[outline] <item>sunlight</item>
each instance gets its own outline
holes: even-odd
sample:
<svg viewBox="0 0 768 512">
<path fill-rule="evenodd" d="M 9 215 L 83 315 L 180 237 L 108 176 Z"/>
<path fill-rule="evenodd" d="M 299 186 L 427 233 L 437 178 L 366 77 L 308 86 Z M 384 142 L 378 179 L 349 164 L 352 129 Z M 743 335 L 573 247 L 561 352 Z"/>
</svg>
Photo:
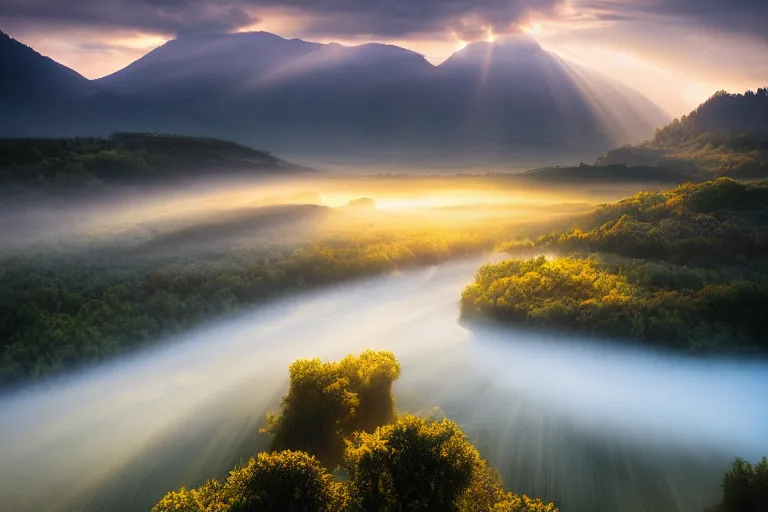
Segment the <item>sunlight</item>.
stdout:
<svg viewBox="0 0 768 512">
<path fill-rule="evenodd" d="M 522 31 L 528 34 L 533 35 L 539 34 L 543 31 L 543 26 L 539 23 L 534 22 L 527 25 L 523 25 L 520 27 Z"/>
</svg>

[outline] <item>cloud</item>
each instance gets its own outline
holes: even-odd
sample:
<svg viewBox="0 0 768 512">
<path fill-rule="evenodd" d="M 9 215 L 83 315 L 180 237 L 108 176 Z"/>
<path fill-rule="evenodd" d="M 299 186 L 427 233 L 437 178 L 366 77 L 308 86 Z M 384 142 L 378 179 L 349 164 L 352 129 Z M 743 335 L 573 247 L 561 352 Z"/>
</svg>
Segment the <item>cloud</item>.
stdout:
<svg viewBox="0 0 768 512">
<path fill-rule="evenodd" d="M 61 0 L 0 0 L 0 19 L 9 24 L 108 27 L 129 28 L 173 36 L 204 33 L 227 32 L 254 26 L 266 14 L 277 12 L 294 16 L 297 21 L 301 37 L 321 36 L 325 37 L 416 38 L 428 35 L 453 33 L 466 40 L 474 40 L 487 37 L 488 32 L 505 33 L 514 31 L 532 15 L 542 18 L 562 18 L 563 12 L 570 12 L 572 20 L 584 19 L 584 14 L 607 23 L 631 23 L 635 20 L 650 17 L 663 17 L 685 24 L 693 24 L 726 32 L 752 35 L 768 41 L 768 0 L 80 0 L 68 2 Z"/>
<path fill-rule="evenodd" d="M 697 25 L 704 28 L 721 32 L 749 36 L 768 41 L 768 0 L 596 0 L 577 0 L 579 6 L 592 12 L 599 18 L 609 20 L 621 15 L 637 19 L 642 15 L 663 17 L 670 21 Z"/>
<path fill-rule="evenodd" d="M 129 28 L 177 36 L 194 33 L 211 33 L 226 32 L 255 23 L 259 20 L 246 10 L 246 2 L 237 1 L 175 0 L 79 0 L 71 2 L 65 2 L 58 0 L 0 0 L 0 16 L 7 24 L 70 26 L 112 27 Z"/>
<path fill-rule="evenodd" d="M 566 0 L 213 0 L 79 0 L 75 2 L 64 2 L 60 0 L 0 0 L 0 17 L 13 23 L 118 27 L 139 29 L 172 35 L 231 31 L 254 25 L 258 20 L 262 11 L 283 11 L 292 13 L 303 20 L 302 28 L 305 35 L 321 35 L 389 37 L 399 37 L 451 31 L 467 36 L 486 35 L 488 30 L 501 33 L 511 31 L 532 12 L 550 13 Z"/>
</svg>

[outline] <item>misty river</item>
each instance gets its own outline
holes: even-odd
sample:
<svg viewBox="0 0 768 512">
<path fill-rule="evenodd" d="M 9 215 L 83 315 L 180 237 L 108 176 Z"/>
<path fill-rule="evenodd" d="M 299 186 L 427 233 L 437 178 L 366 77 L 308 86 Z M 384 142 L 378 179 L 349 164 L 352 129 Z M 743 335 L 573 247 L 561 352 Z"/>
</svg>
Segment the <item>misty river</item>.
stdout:
<svg viewBox="0 0 768 512">
<path fill-rule="evenodd" d="M 649 349 L 504 328 L 478 327 L 459 321 L 459 297 L 481 260 L 457 262 L 314 291 L 251 309 L 234 318 L 208 324 L 180 338 L 126 359 L 0 396 L 0 509 L 11 512 L 148 510 L 166 491 L 224 474 L 240 458 L 267 447 L 267 439 L 257 433 L 266 412 L 277 409 L 288 384 L 288 364 L 299 357 L 334 359 L 369 348 L 392 350 L 402 365 L 402 375 L 393 388 L 399 411 L 444 414 L 460 424 L 512 491 L 551 499 L 566 512 L 701 512 L 718 501 L 720 478 L 734 455 L 752 459 L 768 454 L 768 362 L 686 358 Z"/>
</svg>

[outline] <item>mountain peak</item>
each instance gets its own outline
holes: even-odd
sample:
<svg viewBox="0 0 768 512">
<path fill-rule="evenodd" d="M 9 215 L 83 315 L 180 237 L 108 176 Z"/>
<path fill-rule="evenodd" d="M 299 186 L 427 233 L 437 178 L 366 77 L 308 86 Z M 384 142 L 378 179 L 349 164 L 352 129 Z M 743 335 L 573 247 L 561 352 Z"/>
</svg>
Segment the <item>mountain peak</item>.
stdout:
<svg viewBox="0 0 768 512">
<path fill-rule="evenodd" d="M 20 98 L 33 96 L 40 97 L 42 101 L 46 101 L 61 98 L 73 99 L 87 96 L 95 92 L 95 87 L 84 77 L 75 71 L 37 52 L 4 32 L 0 32 L 0 90 L 2 94 L 0 102 L 5 103 L 15 103 L 14 98 Z"/>
<path fill-rule="evenodd" d="M 526 34 L 518 33 L 495 38 L 495 41 L 479 41 L 467 44 L 464 48 L 454 53 L 446 62 L 474 62 L 478 60 L 486 61 L 489 59 L 497 60 L 514 59 L 525 57 L 535 54 L 543 50 L 536 40 Z"/>
</svg>

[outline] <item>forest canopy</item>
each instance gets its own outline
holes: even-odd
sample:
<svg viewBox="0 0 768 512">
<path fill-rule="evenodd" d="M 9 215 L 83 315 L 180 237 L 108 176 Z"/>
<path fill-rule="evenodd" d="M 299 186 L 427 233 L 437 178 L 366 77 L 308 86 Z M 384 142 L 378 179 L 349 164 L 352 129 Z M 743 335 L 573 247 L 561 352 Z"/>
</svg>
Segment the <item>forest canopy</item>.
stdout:
<svg viewBox="0 0 768 512">
<path fill-rule="evenodd" d="M 580 331 L 590 335 L 642 340 L 694 351 L 729 351 L 755 348 L 768 349 L 764 336 L 768 323 L 764 313 L 768 308 L 768 183 L 748 184 L 722 178 L 715 181 L 683 185 L 667 192 L 640 193 L 615 203 L 600 206 L 571 231 L 551 233 L 534 240 L 511 241 L 502 247 L 510 253 L 546 252 L 570 256 L 547 260 L 544 256 L 528 260 L 513 260 L 481 267 L 461 298 L 464 313 L 470 317 L 485 316 L 530 326 Z"/>
<path fill-rule="evenodd" d="M 70 257 L 11 255 L 0 259 L 0 385 L 29 380 L 117 356 L 159 341 L 164 337 L 181 332 L 205 320 L 235 313 L 248 305 L 280 295 L 341 281 L 367 277 L 420 265 L 440 263 L 451 258 L 478 253 L 493 248 L 494 240 L 488 233 L 420 232 L 409 233 L 375 232 L 353 236 L 327 237 L 305 245 L 270 251 L 257 250 L 222 254 L 213 261 L 189 256 L 182 261 L 132 261 L 126 265 L 109 262 L 101 265 L 87 255 Z"/>
<path fill-rule="evenodd" d="M 622 164 L 633 166 L 654 166 L 673 175 L 683 173 L 696 180 L 710 179 L 714 176 L 727 176 L 744 179 L 763 178 L 768 177 L 768 87 L 740 94 L 731 94 L 721 90 L 692 112 L 657 130 L 653 139 L 641 145 L 621 147 L 610 151 L 597 160 L 597 166 Z"/>
<path fill-rule="evenodd" d="M 147 133 L 115 133 L 107 138 L 86 137 L 53 139 L 37 138 L 0 139 L 0 186 L 7 187 L 16 185 L 37 190 L 57 191 L 95 187 L 107 184 L 140 182 L 144 184 L 177 178 L 191 178 L 205 170 L 236 171 L 297 170 L 298 168 L 279 159 L 267 152 L 257 150 L 231 142 L 209 138 Z"/>
</svg>

